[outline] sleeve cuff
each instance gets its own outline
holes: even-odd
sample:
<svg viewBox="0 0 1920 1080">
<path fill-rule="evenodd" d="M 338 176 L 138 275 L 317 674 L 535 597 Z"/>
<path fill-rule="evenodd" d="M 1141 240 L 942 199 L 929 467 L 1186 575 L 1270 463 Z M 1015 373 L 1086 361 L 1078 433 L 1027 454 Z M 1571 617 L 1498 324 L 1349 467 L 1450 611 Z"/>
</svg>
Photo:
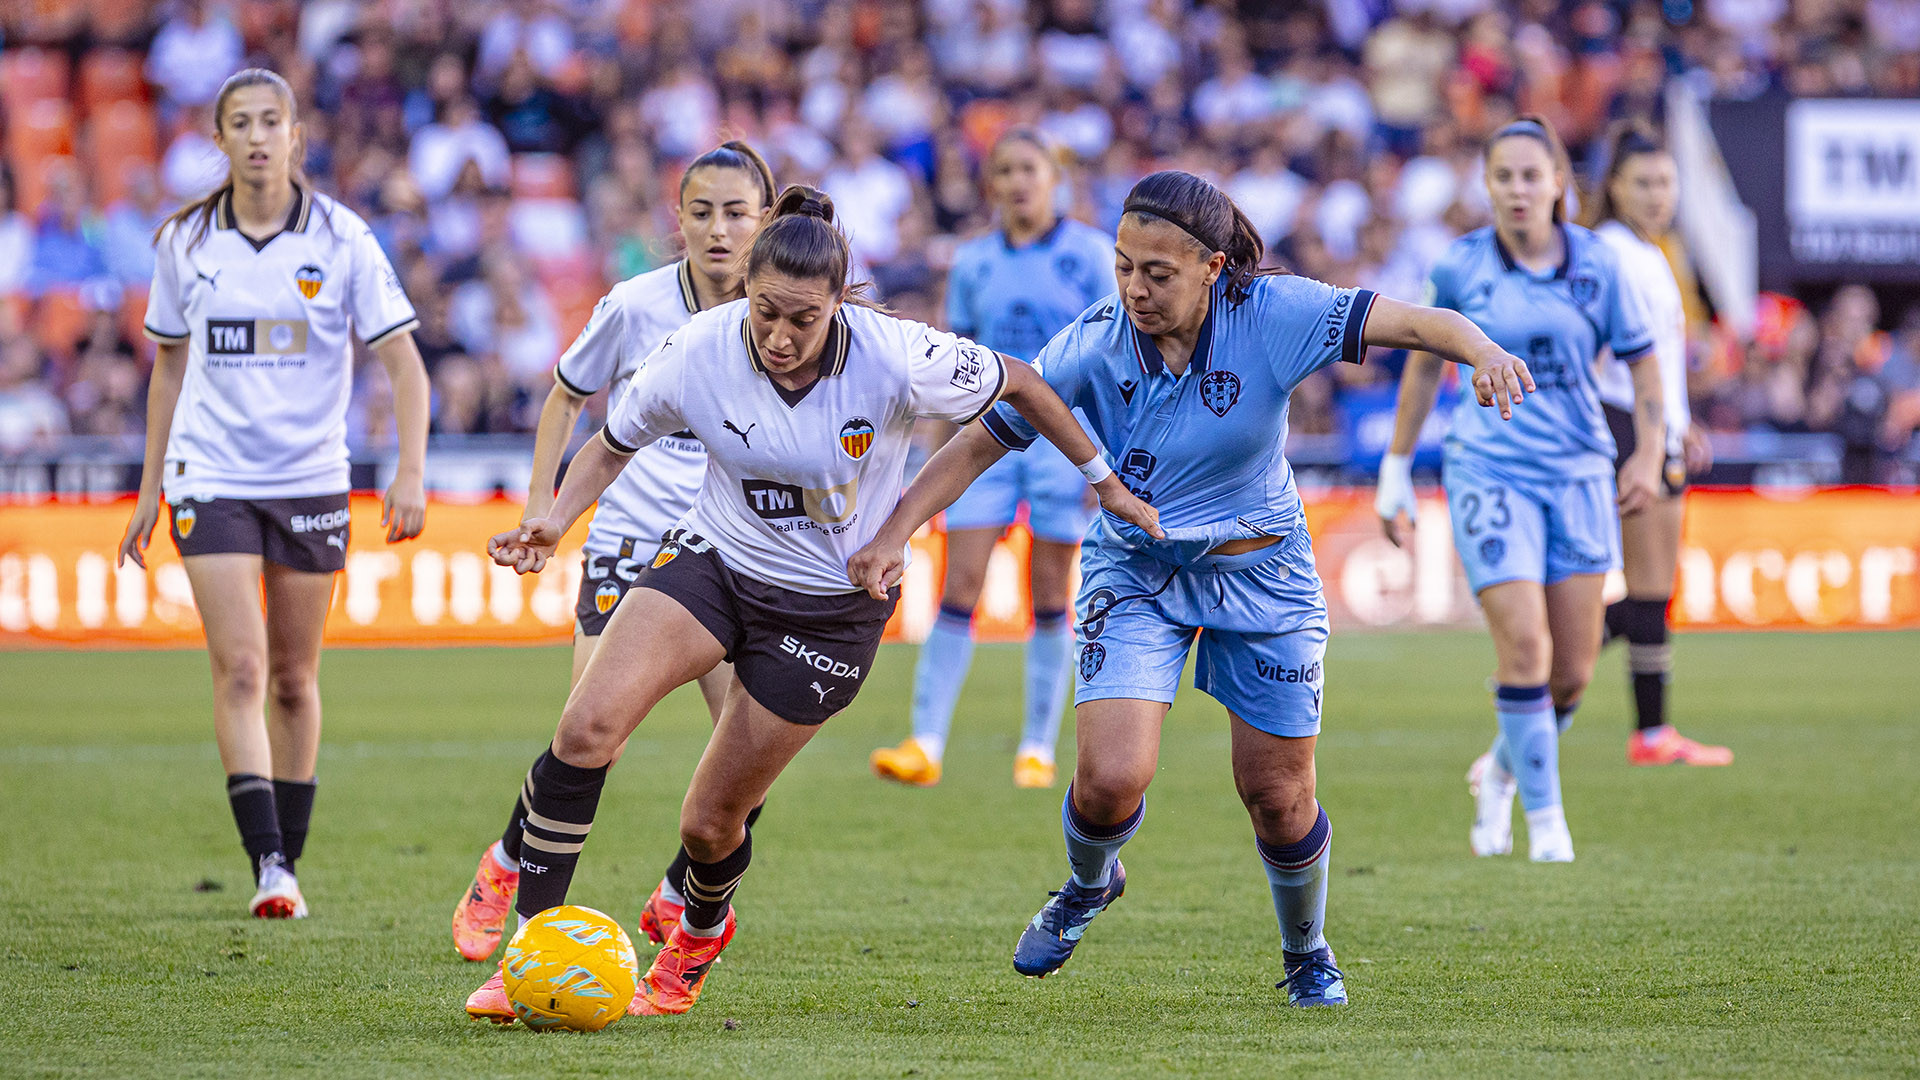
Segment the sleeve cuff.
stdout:
<svg viewBox="0 0 1920 1080">
<path fill-rule="evenodd" d="M 417 329 L 420 325 L 418 318 L 410 314 L 406 319 L 378 333 L 364 339 L 365 344 L 371 348 L 379 346 L 397 335 Z"/>
<path fill-rule="evenodd" d="M 609 428 L 603 426 L 600 432 L 600 438 L 610 451 L 623 456 L 630 456 L 636 453 L 639 447 L 626 445 L 612 435 Z"/>
<path fill-rule="evenodd" d="M 1373 290 L 1360 289 L 1355 291 L 1354 300 L 1344 327 L 1341 345 L 1340 361 L 1358 365 L 1364 363 L 1366 352 L 1364 340 L 1364 329 L 1366 321 L 1377 295 Z"/>
<path fill-rule="evenodd" d="M 160 344 L 167 345 L 187 343 L 190 339 L 190 332 L 175 334 L 163 333 L 149 325 L 143 324 L 143 334 L 149 339 Z"/>
<path fill-rule="evenodd" d="M 1616 359 L 1629 364 L 1636 363 L 1650 356 L 1653 352 L 1653 345 L 1650 341 L 1625 351 L 1615 352 Z"/>
<path fill-rule="evenodd" d="M 582 388 L 566 377 L 561 368 L 557 364 L 554 370 L 555 381 L 569 394 L 578 398 L 586 398 L 591 397 L 594 391 Z"/>
<path fill-rule="evenodd" d="M 1007 448 L 1016 451 L 1025 451 L 1034 443 L 1034 438 L 1022 438 L 996 410 L 991 409 L 980 415 L 979 419 L 983 426 L 993 438 Z"/>
<path fill-rule="evenodd" d="M 1006 358 L 999 353 L 993 352 L 997 365 L 996 375 L 997 379 L 995 390 L 978 411 L 961 422 L 963 426 L 976 420 L 987 414 L 999 401 L 1005 390 L 1007 377 L 1006 372 Z"/>
</svg>

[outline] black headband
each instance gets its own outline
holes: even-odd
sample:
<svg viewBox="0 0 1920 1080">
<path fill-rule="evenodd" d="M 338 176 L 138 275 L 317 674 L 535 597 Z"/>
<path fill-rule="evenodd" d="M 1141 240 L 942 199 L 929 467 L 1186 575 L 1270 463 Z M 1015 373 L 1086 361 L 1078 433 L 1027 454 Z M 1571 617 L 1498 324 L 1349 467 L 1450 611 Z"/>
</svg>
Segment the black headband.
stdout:
<svg viewBox="0 0 1920 1080">
<path fill-rule="evenodd" d="M 1150 206 L 1137 203 L 1136 200 L 1130 199 L 1123 205 L 1123 214 L 1138 213 L 1175 225 L 1198 242 L 1210 253 L 1224 251 L 1225 246 L 1201 235 L 1194 226 Z"/>
<path fill-rule="evenodd" d="M 1545 129 L 1541 124 L 1533 120 L 1524 119 L 1511 122 L 1496 132 L 1490 140 L 1488 145 L 1510 136 L 1521 136 L 1533 138 L 1552 149 L 1552 142 Z"/>
</svg>

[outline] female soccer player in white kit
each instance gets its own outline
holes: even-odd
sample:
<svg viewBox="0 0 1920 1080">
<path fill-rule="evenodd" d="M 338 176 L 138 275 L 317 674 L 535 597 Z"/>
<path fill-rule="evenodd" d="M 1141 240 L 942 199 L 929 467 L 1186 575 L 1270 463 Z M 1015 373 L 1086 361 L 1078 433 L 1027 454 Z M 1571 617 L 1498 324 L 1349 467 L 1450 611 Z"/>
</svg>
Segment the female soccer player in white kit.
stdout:
<svg viewBox="0 0 1920 1080">
<path fill-rule="evenodd" d="M 298 167 L 304 147 L 293 94 L 278 74 L 250 68 L 228 78 L 215 101 L 215 141 L 230 161 L 229 178 L 215 192 L 176 211 L 156 232 L 157 261 L 144 330 L 159 346 L 150 383 L 145 458 L 138 500 L 119 552 L 140 565 L 164 497 L 207 640 L 214 681 L 214 721 L 230 804 L 258 884 L 249 911 L 260 918 L 304 917 L 308 909 L 293 873 L 308 832 L 321 721 L 317 679 L 322 633 L 337 571 L 344 569 L 349 526 L 349 469 L 345 419 L 351 391 L 352 336 L 368 345 L 391 378 L 399 438 L 398 468 L 382 509 L 389 544 L 417 536 L 424 525 L 423 469 L 428 419 L 428 382 L 411 334 L 418 322 L 390 263 L 362 218 L 311 187 Z"/>
<path fill-rule="evenodd" d="M 686 257 L 618 284 L 597 304 L 588 324 L 556 364 L 555 382 L 541 413 L 526 507 L 527 517 L 544 517 L 553 504 L 555 476 L 585 399 L 605 386 L 616 402 L 641 362 L 696 313 L 744 296 L 744 250 L 770 211 L 775 191 L 772 174 L 759 154 L 744 142 L 730 141 L 694 159 L 681 176 L 678 215 Z M 689 511 L 706 472 L 706 448 L 683 430 L 641 449 L 599 500 L 584 546 L 571 681 L 577 683 L 615 609 L 672 526 Z M 518 879 L 525 805 L 520 803 L 500 839 L 485 851 L 451 921 L 455 948 L 468 960 L 485 961 L 499 944 Z M 654 942 L 663 942 L 680 915 L 685 857 L 678 855 L 643 908 L 639 926 Z M 731 670 L 724 662 L 700 678 L 699 687 L 717 724 Z"/>
<path fill-rule="evenodd" d="M 1623 272 L 1639 289 L 1647 309 L 1666 407 L 1667 440 L 1658 497 L 1648 508 L 1621 517 L 1622 553 L 1628 594 L 1606 609 L 1607 638 L 1626 640 L 1637 727 L 1626 748 L 1630 765 L 1730 765 L 1733 751 L 1685 738 L 1665 719 L 1671 661 L 1667 613 L 1677 566 L 1688 474 L 1711 466 L 1711 450 L 1703 434 L 1692 425 L 1687 383 L 1685 310 L 1681 290 L 1661 241 L 1670 237 L 1679 200 L 1676 161 L 1644 123 L 1623 124 L 1611 141 L 1611 155 L 1594 210 L 1594 231 L 1615 253 Z M 1632 381 L 1627 366 L 1610 358 L 1600 367 L 1598 387 L 1604 413 L 1616 445 L 1616 469 L 1623 469 L 1636 450 Z"/>
<path fill-rule="evenodd" d="M 822 722 L 849 705 L 870 669 L 898 592 L 872 597 L 849 581 L 846 559 L 872 536 L 900 496 L 912 420 L 921 416 L 970 423 L 1003 396 L 1087 473 L 1106 506 L 1145 528 L 1156 516 L 1102 467 L 1095 445 L 1035 371 L 963 339 L 850 301 L 847 240 L 832 224 L 832 201 L 810 188 L 785 191 L 749 252 L 745 299 L 699 314 L 644 361 L 598 437 L 577 456 L 547 517 L 528 520 L 489 542 L 495 561 L 526 573 L 540 570 L 564 534 L 641 446 L 686 429 L 708 447 L 707 475 L 694 505 L 619 606 L 563 712 L 552 746 L 535 763 L 526 782 L 523 869 L 515 910 L 524 918 L 564 902 L 613 757 L 634 728 L 666 694 L 729 659 L 735 667 L 719 723 L 695 774 L 682 809 L 681 841 L 689 855 L 684 914 L 641 982 L 629 1012 L 646 1015 L 684 1012 L 695 1003 L 708 971 L 735 930 L 730 899 L 750 861 L 749 812 Z M 467 1000 L 469 1016 L 509 1022 L 513 1017 L 497 974 Z"/>
</svg>

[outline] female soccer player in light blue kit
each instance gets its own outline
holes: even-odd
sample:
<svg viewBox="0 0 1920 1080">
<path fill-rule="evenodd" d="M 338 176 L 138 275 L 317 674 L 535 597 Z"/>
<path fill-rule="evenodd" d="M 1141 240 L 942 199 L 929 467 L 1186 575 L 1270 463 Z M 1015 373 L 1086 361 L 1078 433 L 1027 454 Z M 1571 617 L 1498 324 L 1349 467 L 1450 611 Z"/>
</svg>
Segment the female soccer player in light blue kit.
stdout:
<svg viewBox="0 0 1920 1080">
<path fill-rule="evenodd" d="M 1250 816 L 1279 917 L 1289 1004 L 1336 1005 L 1347 1000 L 1342 977 L 1323 935 L 1330 824 L 1315 796 L 1313 753 L 1320 722 L 1326 609 L 1292 469 L 1282 454 L 1289 392 L 1307 376 L 1337 361 L 1361 362 L 1368 345 L 1419 348 L 1472 365 L 1480 400 L 1508 414 L 1530 384 L 1525 367 L 1460 316 L 1297 277 L 1261 274 L 1262 241 L 1228 197 L 1198 176 L 1170 170 L 1142 179 L 1127 198 L 1114 251 L 1118 294 L 1097 303 L 1051 341 L 1034 363 L 1062 399 L 1085 414 L 1128 487 L 1158 510 L 1167 538 L 1156 541 L 1104 514 L 1085 542 L 1078 604 L 1077 767 L 1061 811 L 1071 876 L 1022 933 L 1013 962 L 1020 973 L 1043 977 L 1067 962 L 1090 920 L 1123 893 L 1126 877 L 1117 853 L 1143 821 L 1145 790 L 1155 771 L 1161 726 L 1198 630 L 1197 686 L 1230 710 L 1234 780 Z M 1008 410 L 995 409 L 957 436 L 930 461 L 877 537 L 848 563 L 851 579 L 878 595 L 899 576 L 905 539 L 1009 448 L 1025 448 L 1036 432 Z"/>
<path fill-rule="evenodd" d="M 1559 731 L 1570 718 L 1592 674 L 1601 639 L 1603 576 L 1620 565 L 1619 518 L 1655 503 L 1666 441 L 1658 365 L 1644 362 L 1654 344 L 1638 295 L 1621 276 L 1615 252 L 1588 230 L 1565 223 L 1563 201 L 1570 169 L 1558 138 L 1544 121 L 1524 117 L 1499 130 L 1487 146 L 1485 174 L 1496 223 L 1458 239 L 1431 273 L 1432 303 L 1463 313 L 1504 348 L 1526 357 L 1540 393 L 1511 425 L 1493 425 L 1478 409 L 1458 409 L 1444 455 L 1444 478 L 1456 548 L 1488 622 L 1497 654 L 1497 735 L 1489 757 L 1468 774 L 1477 809 L 1469 840 L 1475 855 L 1504 855 L 1512 848 L 1512 804 L 1516 785 L 1526 812 L 1532 860 L 1570 862 L 1575 854 L 1561 803 L 1557 759 Z M 1382 466 L 1377 508 L 1396 544 L 1398 514 L 1414 514 L 1409 458 L 1438 386 L 1439 361 L 1416 355 L 1403 375 L 1393 444 Z M 1616 500 L 1613 443 L 1596 389 L 1595 360 L 1605 348 L 1631 366 L 1638 451 L 1620 468 Z"/>
<path fill-rule="evenodd" d="M 973 659 L 973 616 L 994 547 L 1024 501 L 1033 539 L 1030 574 L 1034 628 L 1026 650 L 1026 717 L 1013 771 L 1017 787 L 1052 787 L 1055 776 L 1054 755 L 1073 643 L 1066 616 L 1073 558 L 1092 517 L 1094 505 L 1087 482 L 1063 454 L 1048 444 L 993 465 L 946 511 L 947 569 L 939 616 L 920 651 L 915 677 L 911 737 L 899 746 L 874 750 L 870 765 L 880 777 L 924 787 L 937 783 L 956 701 Z M 1112 237 L 1058 214 L 1053 200 L 1062 175 L 1047 137 L 1032 128 L 1015 127 L 999 138 L 987 162 L 988 185 L 1000 215 L 1000 228 L 961 246 L 948 281 L 947 328 L 1008 356 L 1031 361 L 1054 334 L 1106 292 Z"/>
</svg>

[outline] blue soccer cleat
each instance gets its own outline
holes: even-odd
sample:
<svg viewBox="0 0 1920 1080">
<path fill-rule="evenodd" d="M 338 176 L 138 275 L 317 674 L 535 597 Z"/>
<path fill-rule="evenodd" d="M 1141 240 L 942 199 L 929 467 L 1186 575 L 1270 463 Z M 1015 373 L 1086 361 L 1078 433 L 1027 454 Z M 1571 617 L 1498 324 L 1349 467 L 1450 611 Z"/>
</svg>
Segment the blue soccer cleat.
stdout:
<svg viewBox="0 0 1920 1080">
<path fill-rule="evenodd" d="M 1107 886 L 1101 890 L 1080 887 L 1070 878 L 1060 891 L 1055 892 L 1022 933 L 1016 946 L 1014 965 L 1017 972 L 1030 977 L 1044 977 L 1058 970 L 1071 956 L 1088 924 L 1124 893 L 1125 873 L 1123 866 L 1116 860 Z"/>
<path fill-rule="evenodd" d="M 1312 1007 L 1344 1005 L 1348 1000 L 1343 981 L 1343 974 L 1336 965 L 1331 948 L 1323 947 L 1305 955 L 1286 954 L 1285 965 L 1286 979 L 1275 986 L 1286 990 L 1290 1007 Z"/>
</svg>

